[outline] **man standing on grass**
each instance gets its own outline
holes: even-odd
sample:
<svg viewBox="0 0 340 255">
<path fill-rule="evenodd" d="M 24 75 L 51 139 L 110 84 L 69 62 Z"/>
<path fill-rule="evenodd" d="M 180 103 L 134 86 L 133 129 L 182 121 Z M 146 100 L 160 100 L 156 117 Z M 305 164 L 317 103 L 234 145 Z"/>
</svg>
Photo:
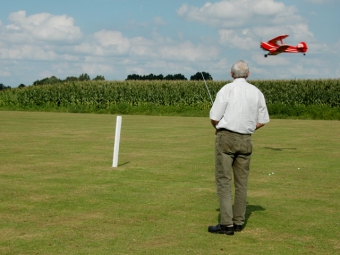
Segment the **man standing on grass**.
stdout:
<svg viewBox="0 0 340 255">
<path fill-rule="evenodd" d="M 252 141 L 251 134 L 269 122 L 269 116 L 264 96 L 260 90 L 246 81 L 250 72 L 247 64 L 243 61 L 239 60 L 232 66 L 230 74 L 234 80 L 232 83 L 227 84 L 218 92 L 210 113 L 211 122 L 216 130 L 215 159 L 215 174 L 217 191 L 220 207 L 220 223 L 216 226 L 209 226 L 208 231 L 212 233 L 231 235 L 242 230 L 245 221 L 247 190 L 247 186 L 252 148 Z M 234 175 L 235 195 L 233 209 L 232 202 L 232 175 Z"/>
</svg>

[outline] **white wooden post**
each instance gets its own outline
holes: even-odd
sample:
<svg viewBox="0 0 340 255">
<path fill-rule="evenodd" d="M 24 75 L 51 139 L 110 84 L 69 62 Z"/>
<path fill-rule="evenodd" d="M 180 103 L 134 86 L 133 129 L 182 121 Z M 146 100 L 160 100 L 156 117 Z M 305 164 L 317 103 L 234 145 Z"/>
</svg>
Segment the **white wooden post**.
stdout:
<svg viewBox="0 0 340 255">
<path fill-rule="evenodd" d="M 116 168 L 118 165 L 118 158 L 119 150 L 120 138 L 121 128 L 122 120 L 122 116 L 117 116 L 116 121 L 115 139 L 114 144 L 113 161 L 112 167 Z"/>
</svg>

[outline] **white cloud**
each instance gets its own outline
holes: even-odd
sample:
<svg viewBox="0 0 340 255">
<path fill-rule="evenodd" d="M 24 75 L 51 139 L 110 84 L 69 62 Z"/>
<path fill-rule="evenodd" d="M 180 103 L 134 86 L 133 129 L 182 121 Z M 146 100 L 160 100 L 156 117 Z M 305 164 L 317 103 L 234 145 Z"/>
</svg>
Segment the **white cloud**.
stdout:
<svg viewBox="0 0 340 255">
<path fill-rule="evenodd" d="M 255 27 L 251 30 L 254 32 L 255 38 L 258 38 L 263 41 L 267 41 L 279 35 L 286 34 L 290 36 L 284 40 L 287 44 L 291 44 L 295 45 L 296 44 L 300 41 L 309 41 L 313 39 L 314 35 L 310 32 L 307 24 L 303 23 L 299 23 L 292 25 L 270 26 L 261 26 Z"/>
<path fill-rule="evenodd" d="M 121 32 L 117 31 L 112 31 L 102 30 L 94 34 L 95 39 L 99 44 L 102 48 L 101 53 L 100 55 L 105 54 L 122 54 L 127 53 L 130 47 L 130 43 L 128 38 L 124 37 Z"/>
<path fill-rule="evenodd" d="M 335 45 L 335 49 L 338 49 L 340 48 L 340 39 Z M 337 53 L 340 54 L 340 52 L 337 50 Z"/>
<path fill-rule="evenodd" d="M 257 64 L 263 66 L 271 67 L 276 66 L 285 66 L 290 64 L 290 63 L 287 59 L 282 56 L 279 55 L 275 56 L 269 56 L 266 58 L 265 59 L 264 54 L 262 55 L 258 54 L 254 54 L 252 57 L 252 61 L 253 61 Z"/>
<path fill-rule="evenodd" d="M 309 52 L 320 53 L 318 54 L 322 53 L 326 53 L 331 52 L 335 53 L 338 50 L 334 50 L 326 44 L 324 43 L 310 43 L 312 44 L 308 44 L 308 50 Z"/>
<path fill-rule="evenodd" d="M 154 17 L 153 21 L 155 24 L 155 25 L 159 26 L 163 26 L 167 24 L 162 18 L 163 17 L 157 16 L 155 17 Z"/>
<path fill-rule="evenodd" d="M 168 37 L 163 37 L 155 32 L 153 35 L 153 40 L 151 40 L 141 37 L 128 38 L 123 36 L 121 32 L 117 31 L 111 31 L 103 30 L 94 34 L 94 42 L 88 41 L 76 46 L 75 47 L 76 51 L 82 54 L 93 56 L 101 56 L 105 58 L 122 55 L 140 58 L 142 57 L 150 59 L 159 60 L 159 59 L 172 61 L 175 60 L 194 61 L 198 59 L 212 59 L 218 57 L 218 51 L 217 47 L 200 44 L 195 45 L 191 41 L 177 42 Z M 209 51 L 209 55 L 205 53 Z"/>
<path fill-rule="evenodd" d="M 311 39 L 314 37 L 313 33 L 309 31 L 309 28 L 307 24 L 303 23 L 296 23 L 298 24 L 290 25 L 287 27 L 290 28 L 295 39 L 300 40 L 306 40 Z"/>
<path fill-rule="evenodd" d="M 82 72 L 94 75 L 101 75 L 105 73 L 108 73 L 113 72 L 113 66 L 108 64 L 96 63 L 91 62 L 89 63 L 87 62 L 82 65 Z M 94 78 L 96 77 L 91 77 Z"/>
<path fill-rule="evenodd" d="M 331 3 L 336 1 L 338 0 L 304 0 L 305 2 L 309 2 L 318 4 Z"/>
<path fill-rule="evenodd" d="M 11 75 L 9 71 L 7 70 L 0 70 L 0 77 L 4 77 L 7 76 L 7 77 Z"/>
<path fill-rule="evenodd" d="M 301 21 L 301 17 L 295 14 L 296 10 L 295 6 L 285 6 L 285 4 L 274 0 L 224 0 L 214 3 L 208 2 L 200 8 L 183 4 L 177 11 L 178 16 L 190 21 L 196 21 L 218 27 L 223 28 L 227 28 L 245 26 L 252 26 L 252 24 L 264 24 L 268 25 L 273 24 L 281 24 L 283 23 L 292 24 L 298 21 Z"/>
<path fill-rule="evenodd" d="M 130 40 L 131 47 L 130 50 L 130 54 L 133 56 L 143 56 L 148 57 L 146 56 L 152 57 L 156 57 L 156 55 L 153 49 L 156 46 L 154 42 L 145 38 L 141 37 L 136 37 L 131 39 Z"/>
<path fill-rule="evenodd" d="M 276 36 L 283 34 L 290 34 L 293 32 L 290 27 L 281 25 L 283 26 L 257 26 L 253 28 L 253 31 L 256 36 L 263 41 L 267 41 L 271 39 Z"/>
<path fill-rule="evenodd" d="M 267 16 L 278 15 L 282 13 L 282 12 L 286 12 L 288 8 L 282 3 L 281 2 L 277 2 L 270 0 L 271 1 L 265 0 L 258 0 L 254 1 L 251 1 L 253 5 L 249 6 L 253 11 L 254 13 L 255 14 L 263 16 Z"/>
<path fill-rule="evenodd" d="M 129 66 L 126 68 L 126 72 L 127 76 L 129 74 L 135 74 L 142 75 L 149 74 L 150 72 L 150 70 L 146 70 L 146 68 L 138 66 Z"/>
<path fill-rule="evenodd" d="M 338 50 L 340 47 L 340 41 L 336 43 L 328 45 L 329 44 L 323 43 L 314 43 L 308 44 L 309 51 L 314 53 L 315 54 L 324 54 L 322 55 L 328 54 L 332 54 L 332 56 L 340 56 L 340 51 Z"/>
<path fill-rule="evenodd" d="M 74 19 L 65 15 L 58 16 L 52 15 L 48 13 L 43 13 L 32 15 L 27 17 L 25 11 L 18 11 L 20 12 L 11 13 L 7 19 L 12 23 L 6 26 L 6 30 L 9 34 L 9 38 L 13 37 L 13 39 L 18 40 L 24 42 L 35 40 L 51 41 L 60 42 L 69 42 L 67 43 L 78 41 L 82 36 L 80 29 L 74 25 Z"/>
<path fill-rule="evenodd" d="M 210 2 L 206 3 L 203 7 L 199 8 L 190 6 L 186 4 L 184 4 L 177 10 L 177 14 L 181 17 L 186 19 L 190 21 L 196 21 L 208 24 L 219 27 L 226 27 L 239 26 L 243 25 L 247 18 L 247 14 L 240 9 L 236 8 L 236 6 L 228 1 L 223 1 L 212 4 Z"/>
<path fill-rule="evenodd" d="M 220 30 L 218 31 L 220 38 L 219 43 L 225 46 L 229 46 L 229 47 L 241 49 L 245 50 L 254 49 L 259 47 L 259 42 L 256 42 L 251 36 L 247 36 L 248 33 L 242 33 L 238 34 L 233 30 L 228 29 L 230 30 L 223 29 L 225 30 Z"/>
<path fill-rule="evenodd" d="M 157 55 L 164 59 L 173 60 L 195 61 L 199 59 L 204 59 L 209 60 L 213 59 L 217 57 L 219 52 L 218 49 L 212 46 L 205 46 L 201 44 L 200 44 L 196 46 L 192 43 L 190 41 L 186 41 L 184 42 L 179 44 L 175 44 L 164 46 L 160 46 Z"/>
<path fill-rule="evenodd" d="M 320 70 L 321 69 L 313 67 L 307 66 L 305 66 L 300 63 L 299 64 L 295 64 L 291 66 L 288 68 L 288 72 L 293 75 L 298 76 L 307 75 L 312 76 L 316 76 L 319 74 Z"/>
<path fill-rule="evenodd" d="M 219 80 L 231 80 L 230 71 L 232 63 L 229 63 L 228 59 L 226 58 L 222 58 L 217 61 L 212 61 L 207 63 L 203 63 L 201 66 L 199 71 L 211 70 L 215 70 L 216 73 L 219 74 L 220 77 L 223 77 Z"/>
<path fill-rule="evenodd" d="M 272 16 L 273 19 L 271 20 L 267 20 L 268 24 L 281 25 L 283 24 L 288 25 L 288 24 L 293 25 L 295 24 L 303 21 L 302 17 L 296 14 L 297 10 L 295 7 L 296 6 L 287 6 L 281 11 Z"/>
<path fill-rule="evenodd" d="M 303 40 L 307 41 L 313 38 L 313 34 L 310 32 L 307 24 L 301 16 L 297 15 L 297 10 L 295 6 L 287 6 L 281 2 L 273 0 L 223 0 L 218 2 L 212 3 L 208 2 L 200 8 L 184 4 L 177 10 L 177 14 L 184 19 L 191 21 L 195 21 L 211 25 L 218 28 L 219 39 L 219 43 L 224 46 L 245 50 L 252 50 L 259 47 L 260 41 L 267 41 L 276 36 L 283 34 L 289 34 L 294 45 Z"/>
<path fill-rule="evenodd" d="M 108 58 L 108 57 L 124 55 L 128 53 L 130 48 L 130 43 L 129 39 L 123 36 L 121 32 L 115 31 L 102 30 L 94 34 L 92 39 L 85 40 L 81 43 L 73 47 L 76 54 L 80 54 L 86 56 L 100 56 L 104 58 Z"/>
<path fill-rule="evenodd" d="M 55 76 L 54 70 L 43 70 L 38 73 L 38 76 L 37 79 L 38 77 L 43 78 L 50 77 L 54 75 Z"/>
<path fill-rule="evenodd" d="M 18 60 L 22 59 L 41 60 L 53 60 L 57 58 L 57 54 L 52 51 L 48 50 L 46 50 L 38 46 L 27 44 L 28 45 L 23 45 L 17 46 L 15 45 L 9 48 L 1 48 L 0 51 L 0 58 L 3 59 L 14 59 Z"/>
<path fill-rule="evenodd" d="M 138 22 L 134 20 L 130 20 L 126 26 L 126 29 L 133 30 L 137 30 L 142 28 L 146 28 L 148 25 L 148 23 L 146 22 Z"/>
</svg>

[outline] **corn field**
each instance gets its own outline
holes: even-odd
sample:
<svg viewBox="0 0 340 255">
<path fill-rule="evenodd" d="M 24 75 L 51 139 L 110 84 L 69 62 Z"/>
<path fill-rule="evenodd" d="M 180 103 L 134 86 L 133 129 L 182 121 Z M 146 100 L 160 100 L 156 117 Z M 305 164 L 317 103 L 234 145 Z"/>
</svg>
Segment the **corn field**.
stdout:
<svg viewBox="0 0 340 255">
<path fill-rule="evenodd" d="M 110 109 L 113 105 L 124 104 L 131 106 L 139 106 L 149 104 L 157 106 L 195 107 L 201 109 L 209 109 L 211 106 L 211 101 L 203 81 L 87 81 L 85 82 L 76 82 L 64 83 L 56 85 L 32 86 L 21 88 L 0 91 L 0 107 L 20 107 L 24 108 L 35 107 L 47 107 L 54 108 L 80 106 L 93 110 L 100 109 Z M 315 105 L 333 107 L 340 107 L 340 79 L 330 79 L 326 80 L 260 80 L 248 81 L 260 89 L 265 96 L 267 104 L 302 105 L 302 106 Z M 213 99 L 220 87 L 231 81 L 208 81 L 207 84 Z"/>
</svg>

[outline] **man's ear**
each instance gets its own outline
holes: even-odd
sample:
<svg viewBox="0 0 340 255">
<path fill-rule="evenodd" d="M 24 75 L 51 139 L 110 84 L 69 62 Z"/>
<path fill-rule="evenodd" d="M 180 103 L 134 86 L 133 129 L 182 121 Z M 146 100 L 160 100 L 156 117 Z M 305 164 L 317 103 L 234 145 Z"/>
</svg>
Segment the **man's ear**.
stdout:
<svg viewBox="0 0 340 255">
<path fill-rule="evenodd" d="M 232 72 L 230 72 L 231 77 L 234 78 Z"/>
</svg>

